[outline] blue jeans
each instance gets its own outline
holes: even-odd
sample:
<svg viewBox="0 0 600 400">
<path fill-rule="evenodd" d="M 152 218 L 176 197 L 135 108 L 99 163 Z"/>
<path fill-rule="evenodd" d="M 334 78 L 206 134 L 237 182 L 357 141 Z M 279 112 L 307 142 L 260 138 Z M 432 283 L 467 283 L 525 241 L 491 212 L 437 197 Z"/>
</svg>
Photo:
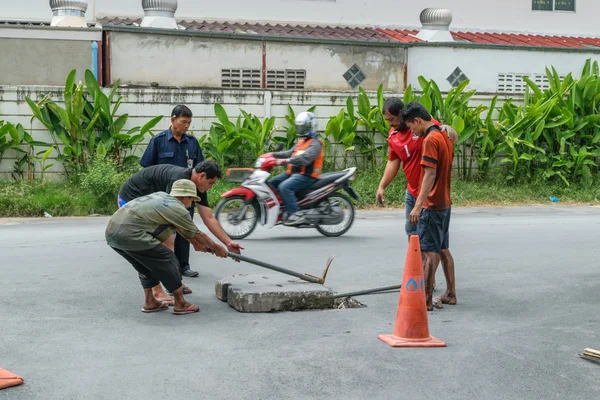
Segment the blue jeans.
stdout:
<svg viewBox="0 0 600 400">
<path fill-rule="evenodd" d="M 311 177 L 299 174 L 293 174 L 289 177 L 285 172 L 269 180 L 269 182 L 274 188 L 278 190 L 284 203 L 285 209 L 289 216 L 290 215 L 299 210 L 295 193 L 311 186 L 316 180 L 316 178 Z"/>
<path fill-rule="evenodd" d="M 410 221 L 410 214 L 414 207 L 416 200 L 417 199 L 413 196 L 406 189 L 405 200 L 405 230 L 407 235 L 409 236 L 413 235 L 417 235 L 417 226 L 412 224 Z"/>
</svg>

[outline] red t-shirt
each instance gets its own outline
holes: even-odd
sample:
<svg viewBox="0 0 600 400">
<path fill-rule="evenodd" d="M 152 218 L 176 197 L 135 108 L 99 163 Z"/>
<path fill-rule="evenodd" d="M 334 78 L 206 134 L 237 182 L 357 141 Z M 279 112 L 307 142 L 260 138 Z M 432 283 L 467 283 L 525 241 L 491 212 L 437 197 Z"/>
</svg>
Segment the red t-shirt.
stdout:
<svg viewBox="0 0 600 400">
<path fill-rule="evenodd" d="M 400 159 L 407 182 L 407 190 L 414 198 L 418 197 L 421 180 L 421 159 L 423 147 L 423 137 L 418 137 L 414 135 L 410 129 L 403 131 L 397 131 L 392 127 L 389 133 L 388 140 L 389 154 L 388 159 L 392 161 Z M 441 125 L 438 121 L 432 118 L 432 122 L 437 125 Z"/>
</svg>

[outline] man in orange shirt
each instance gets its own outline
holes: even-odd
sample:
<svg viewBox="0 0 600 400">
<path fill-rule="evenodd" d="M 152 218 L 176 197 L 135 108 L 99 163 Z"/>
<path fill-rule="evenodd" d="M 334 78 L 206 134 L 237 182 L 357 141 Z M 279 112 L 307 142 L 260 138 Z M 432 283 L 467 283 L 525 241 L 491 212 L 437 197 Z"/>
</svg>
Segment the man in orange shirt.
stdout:
<svg viewBox="0 0 600 400">
<path fill-rule="evenodd" d="M 421 163 L 422 169 L 420 191 L 410 216 L 410 222 L 417 225 L 417 231 L 420 242 L 423 264 L 427 305 L 429 311 L 433 310 L 432 299 L 433 285 L 435 270 L 440 261 L 440 253 L 445 252 L 444 256 L 449 262 L 443 264 L 444 273 L 446 280 L 446 293 L 440 297 L 443 304 L 456 304 L 456 298 L 454 268 L 454 262 L 449 250 L 449 228 L 452 202 L 450 197 L 452 168 L 454 149 L 453 143 L 440 129 L 437 125 L 433 124 L 431 116 L 425 107 L 416 102 L 411 102 L 404 108 L 402 119 L 417 137 L 424 137 Z"/>
<path fill-rule="evenodd" d="M 385 197 L 385 190 L 398 174 L 401 166 L 406 178 L 407 186 L 405 197 L 405 230 L 409 241 L 411 235 L 417 235 L 417 227 L 410 222 L 410 216 L 419 193 L 421 181 L 421 165 L 423 142 L 424 138 L 416 136 L 401 119 L 405 103 L 399 98 L 393 98 L 386 99 L 383 108 L 383 114 L 385 119 L 391 127 L 388 138 L 389 155 L 384 174 L 380 182 L 376 197 L 378 204 L 382 207 Z M 432 123 L 440 126 L 442 131 L 446 133 L 454 144 L 458 141 L 458 134 L 452 127 L 441 124 L 432 117 Z M 441 252 L 442 265 L 453 261 L 444 257 L 449 253 Z M 436 287 L 434 277 L 434 288 Z"/>
</svg>

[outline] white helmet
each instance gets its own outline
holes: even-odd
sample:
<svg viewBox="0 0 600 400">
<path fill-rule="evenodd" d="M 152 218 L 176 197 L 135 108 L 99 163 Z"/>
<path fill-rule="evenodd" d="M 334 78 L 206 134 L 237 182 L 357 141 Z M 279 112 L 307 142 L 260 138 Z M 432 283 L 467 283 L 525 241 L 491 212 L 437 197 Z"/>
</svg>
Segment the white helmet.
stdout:
<svg viewBox="0 0 600 400">
<path fill-rule="evenodd" d="M 302 112 L 296 116 L 295 121 L 295 125 L 298 136 L 303 137 L 312 136 L 317 133 L 318 124 L 316 116 L 310 112 Z"/>
</svg>

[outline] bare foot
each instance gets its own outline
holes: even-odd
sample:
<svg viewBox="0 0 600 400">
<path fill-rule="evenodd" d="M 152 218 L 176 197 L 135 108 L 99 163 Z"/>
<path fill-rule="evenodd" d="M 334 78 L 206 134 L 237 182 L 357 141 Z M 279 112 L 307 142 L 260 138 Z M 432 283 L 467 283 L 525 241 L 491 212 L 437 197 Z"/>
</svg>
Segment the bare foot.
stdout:
<svg viewBox="0 0 600 400">
<path fill-rule="evenodd" d="M 146 310 L 154 310 L 160 308 L 163 304 L 163 303 L 155 299 L 153 300 L 147 300 L 144 304 L 143 309 Z"/>
<path fill-rule="evenodd" d="M 444 295 L 440 296 L 440 299 L 443 304 L 456 305 L 457 303 L 457 301 L 456 294 L 448 292 L 447 291 Z"/>
</svg>

